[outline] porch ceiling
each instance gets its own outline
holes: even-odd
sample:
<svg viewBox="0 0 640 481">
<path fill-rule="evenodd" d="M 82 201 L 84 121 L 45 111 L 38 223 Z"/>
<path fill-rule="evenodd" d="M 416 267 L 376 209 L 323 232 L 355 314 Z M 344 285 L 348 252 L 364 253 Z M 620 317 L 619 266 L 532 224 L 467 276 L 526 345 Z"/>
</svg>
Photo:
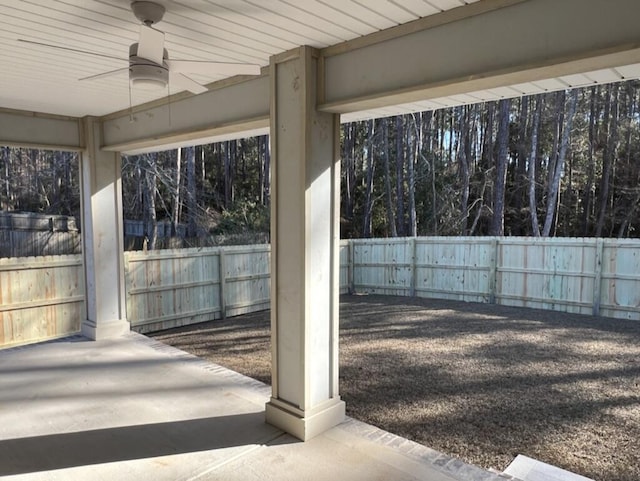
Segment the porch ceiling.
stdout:
<svg viewBox="0 0 640 481">
<path fill-rule="evenodd" d="M 168 9 L 158 28 L 166 32 L 166 46 L 171 58 L 256 63 L 268 67 L 270 57 L 304 44 L 323 49 L 332 82 L 326 92 L 342 94 L 342 85 L 348 86 L 343 96 L 333 103 L 329 97 L 319 108 L 342 113 L 342 122 L 433 109 L 629 79 L 640 79 L 640 38 L 628 24 L 639 8 L 632 0 L 621 0 L 601 5 L 597 0 L 554 2 L 543 0 L 270 0 L 156 0 Z M 171 133 L 197 131 L 193 134 L 173 136 L 184 142 L 207 137 L 209 133 L 234 136 L 256 128 L 264 130 L 268 123 L 268 102 L 244 113 L 223 103 L 237 105 L 238 98 L 207 92 L 194 99 L 188 91 L 172 97 L 172 114 L 162 111 L 168 91 L 133 90 L 130 101 L 127 75 L 92 81 L 78 81 L 82 77 L 122 67 L 123 61 L 19 42 L 23 39 L 126 58 L 129 45 L 137 40 L 138 24 L 130 9 L 131 0 L 0 0 L 0 61 L 3 67 L 0 79 L 0 108 L 76 117 L 109 115 L 111 132 L 124 131 L 121 122 L 129 122 L 129 115 L 122 112 L 131 105 L 139 107 L 138 137 L 154 141 L 171 135 L 153 126 L 157 119 L 171 118 Z M 385 47 L 368 49 L 370 45 L 429 28 L 435 33 L 405 55 L 385 51 Z M 491 55 L 502 58 L 519 49 L 533 57 L 519 60 L 518 53 L 489 74 L 498 81 L 484 81 L 482 68 L 472 67 L 481 56 L 486 65 L 491 64 Z M 483 17 L 477 22 L 463 22 L 467 33 L 450 24 L 483 11 L 509 11 L 504 15 L 489 15 L 499 23 L 489 26 Z M 268 80 L 263 76 L 252 96 L 240 98 L 245 103 L 254 103 L 268 92 Z M 219 89 L 223 78 L 193 76 L 196 80 Z M 379 77 L 387 80 L 391 95 L 378 100 Z M 107 146 L 129 145 L 133 138 L 106 139 Z M 471 66 L 467 73 L 455 78 L 456 64 Z M 575 62 L 567 68 L 549 68 L 553 63 L 566 61 Z M 405 79 L 414 91 L 411 96 L 401 93 Z M 537 18 L 509 17 L 527 11 L 533 12 Z M 512 74 L 509 65 L 528 71 L 525 75 Z M 376 66 L 366 59 L 377 58 L 375 51 L 383 55 Z M 3 141 L 16 142 L 22 137 L 5 135 Z M 210 120 L 189 120 L 194 112 Z M 250 119 L 250 126 L 228 127 Z M 565 29 L 575 20 L 574 32 Z M 589 56 L 608 59 L 590 62 Z M 0 125 L 11 125 L 14 115 Z M 497 33 L 496 25 L 507 25 Z M 425 90 L 419 85 L 423 74 Z"/>
<path fill-rule="evenodd" d="M 166 91 L 133 90 L 130 98 L 126 74 L 99 80 L 81 81 L 77 79 L 122 67 L 126 62 L 20 42 L 23 39 L 126 58 L 129 45 L 137 40 L 139 24 L 130 10 L 130 0 L 0 0 L 0 63 L 3 67 L 0 95 L 0 107 L 80 117 L 87 115 L 101 116 L 155 100 L 168 96 Z M 267 2 L 248 0 L 155 0 L 166 7 L 167 13 L 158 27 L 166 33 L 166 46 L 172 58 L 251 63 L 268 66 L 270 56 L 303 45 L 324 48 L 456 8 L 465 9 L 471 4 L 488 0 L 378 0 L 365 2 L 357 0 L 271 0 Z M 549 91 L 628 79 L 640 78 L 640 63 L 507 86 L 353 112 L 343 115 L 343 121 L 392 115 Z M 201 83 L 209 84 L 223 78 L 194 76 Z M 172 94 L 179 91 L 171 87 Z"/>
<path fill-rule="evenodd" d="M 77 79 L 127 66 L 126 61 L 89 55 L 20 42 L 21 39 L 90 51 L 127 59 L 129 45 L 137 41 L 139 25 L 130 8 L 131 0 L 0 0 L 0 63 L 3 67 L 0 95 L 0 107 L 80 117 L 86 115 L 100 116 L 130 107 L 127 74 L 98 80 L 82 81 Z M 355 0 L 305 0 L 301 2 L 288 0 L 154 0 L 165 5 L 166 13 L 158 28 L 166 33 L 165 45 L 171 58 L 252 63 L 268 66 L 270 56 L 303 45 L 323 48 L 430 15 L 479 1 L 474 0 L 378 0 L 367 2 Z M 165 97 L 166 91 L 132 90 L 132 104 L 136 105 Z M 223 78 L 192 76 L 196 80 L 206 84 Z"/>
</svg>

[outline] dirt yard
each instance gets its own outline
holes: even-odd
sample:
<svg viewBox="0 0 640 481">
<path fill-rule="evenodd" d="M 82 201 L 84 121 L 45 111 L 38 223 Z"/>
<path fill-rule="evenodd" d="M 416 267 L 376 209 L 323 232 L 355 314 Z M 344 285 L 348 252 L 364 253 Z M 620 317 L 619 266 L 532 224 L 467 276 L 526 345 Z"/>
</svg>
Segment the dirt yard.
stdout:
<svg viewBox="0 0 640 481">
<path fill-rule="evenodd" d="M 503 469 L 520 453 L 601 481 L 638 481 L 640 477 L 640 323 L 482 304 L 382 296 L 345 296 L 341 301 L 340 388 L 349 415 L 485 468 Z M 153 334 L 156 339 L 268 383 L 270 382 L 269 312 L 263 312 Z"/>
</svg>

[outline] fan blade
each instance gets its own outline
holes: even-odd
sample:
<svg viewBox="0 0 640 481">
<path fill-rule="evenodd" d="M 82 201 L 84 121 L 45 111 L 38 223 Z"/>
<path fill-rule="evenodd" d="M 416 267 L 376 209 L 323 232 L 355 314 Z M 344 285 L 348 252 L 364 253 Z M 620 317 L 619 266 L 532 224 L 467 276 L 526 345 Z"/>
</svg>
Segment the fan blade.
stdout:
<svg viewBox="0 0 640 481">
<path fill-rule="evenodd" d="M 164 45 L 164 33 L 154 29 L 145 25 L 141 25 L 138 45 L 137 56 L 147 59 L 157 64 L 162 65 L 163 61 Z"/>
<path fill-rule="evenodd" d="M 171 72 L 171 70 L 169 71 L 170 79 L 170 84 L 189 91 L 195 94 L 199 94 L 208 91 L 208 89 L 202 85 L 196 82 L 190 78 L 180 73 Z"/>
<path fill-rule="evenodd" d="M 90 76 L 78 79 L 79 81 L 94 80 L 95 80 L 115 75 L 119 73 L 128 71 L 129 67 L 123 67 L 125 68 L 121 68 L 114 70 L 97 74 Z"/>
<path fill-rule="evenodd" d="M 260 75 L 260 66 L 252 64 L 231 63 L 227 63 L 203 61 L 179 60 L 172 60 L 170 59 L 166 61 L 170 71 L 178 73 L 189 73 L 214 76 L 215 75 Z"/>
<path fill-rule="evenodd" d="M 109 58 L 118 60 L 128 62 L 128 60 L 123 58 L 100 53 L 96 52 L 88 51 L 62 46 L 52 44 L 48 44 L 29 40 L 23 39 L 17 39 L 18 42 L 26 43 L 45 47 L 49 48 L 53 48 L 63 50 L 84 54 L 97 56 L 105 58 Z"/>
</svg>

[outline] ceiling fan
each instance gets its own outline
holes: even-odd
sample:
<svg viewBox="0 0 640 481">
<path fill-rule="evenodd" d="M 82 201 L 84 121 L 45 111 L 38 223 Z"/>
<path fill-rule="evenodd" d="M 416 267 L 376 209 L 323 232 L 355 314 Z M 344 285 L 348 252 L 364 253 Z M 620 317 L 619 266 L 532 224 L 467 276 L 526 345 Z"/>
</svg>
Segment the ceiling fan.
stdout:
<svg viewBox="0 0 640 481">
<path fill-rule="evenodd" d="M 231 63 L 191 60 L 179 60 L 169 59 L 167 51 L 164 47 L 164 33 L 152 26 L 163 19 L 165 7 L 158 3 L 150 1 L 133 1 L 130 6 L 137 19 L 141 21 L 139 40 L 129 47 L 128 66 L 79 79 L 81 81 L 95 80 L 112 76 L 128 71 L 131 88 L 152 89 L 165 88 L 170 84 L 197 94 L 207 91 L 206 87 L 187 76 L 188 73 L 214 76 L 219 75 L 260 75 L 260 66 L 253 64 Z M 18 41 L 49 47 L 62 49 L 87 54 L 111 58 L 115 57 L 95 52 L 81 50 L 55 45 L 20 39 Z"/>
</svg>

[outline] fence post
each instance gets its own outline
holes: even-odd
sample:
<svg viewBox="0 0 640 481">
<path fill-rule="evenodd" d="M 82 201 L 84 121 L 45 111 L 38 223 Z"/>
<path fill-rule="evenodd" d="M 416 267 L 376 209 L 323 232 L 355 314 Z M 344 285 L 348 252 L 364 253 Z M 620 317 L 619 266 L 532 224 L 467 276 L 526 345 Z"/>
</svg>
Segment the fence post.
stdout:
<svg viewBox="0 0 640 481">
<path fill-rule="evenodd" d="M 348 289 L 350 294 L 355 294 L 354 275 L 354 251 L 353 240 L 349 238 L 348 243 L 348 268 L 347 279 Z"/>
<path fill-rule="evenodd" d="M 219 289 L 220 307 L 222 319 L 226 319 L 226 266 L 224 249 L 220 248 L 218 251 L 219 269 Z"/>
<path fill-rule="evenodd" d="M 498 238 L 493 238 L 491 242 L 491 253 L 489 271 L 488 281 L 489 285 L 489 304 L 496 304 L 496 294 L 497 274 L 498 252 L 499 243 Z"/>
<path fill-rule="evenodd" d="M 600 313 L 601 291 L 602 269 L 602 261 L 604 246 L 604 241 L 601 237 L 596 239 L 595 254 L 594 277 L 593 296 L 592 315 L 597 317 Z"/>
<path fill-rule="evenodd" d="M 415 298 L 416 294 L 416 238 L 412 237 L 410 240 L 411 264 L 410 265 L 411 270 L 410 285 L 410 296 Z"/>
</svg>

